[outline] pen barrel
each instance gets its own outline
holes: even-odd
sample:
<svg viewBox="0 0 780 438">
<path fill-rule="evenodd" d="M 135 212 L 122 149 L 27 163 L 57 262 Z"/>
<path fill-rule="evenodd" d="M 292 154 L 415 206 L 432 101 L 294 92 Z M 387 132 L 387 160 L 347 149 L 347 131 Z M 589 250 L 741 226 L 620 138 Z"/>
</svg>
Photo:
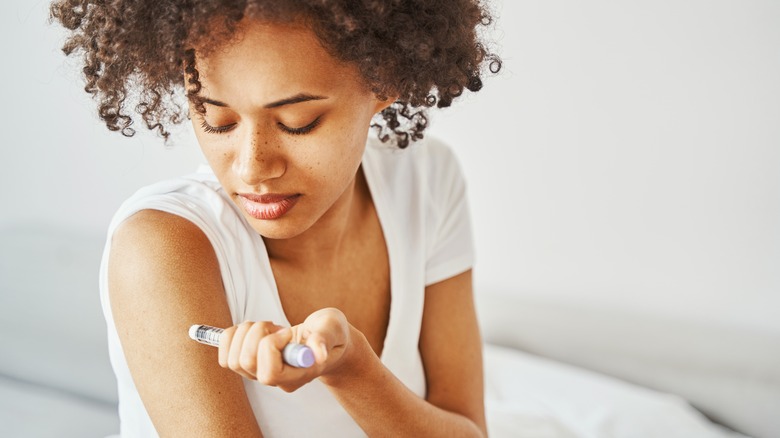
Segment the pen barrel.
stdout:
<svg viewBox="0 0 780 438">
<path fill-rule="evenodd" d="M 308 368 L 314 364 L 315 358 L 312 349 L 305 345 L 294 343 L 290 343 L 283 348 L 282 357 L 285 363 L 291 366 L 301 368 Z M 220 336 L 224 329 L 206 325 L 192 325 L 189 330 L 189 337 L 194 340 L 200 343 L 212 346 L 219 347 L 220 343 Z"/>
<path fill-rule="evenodd" d="M 192 339 L 204 344 L 219 347 L 220 343 L 219 340 L 220 336 L 224 329 L 205 325 L 195 325 L 190 328 L 189 334 Z"/>
</svg>

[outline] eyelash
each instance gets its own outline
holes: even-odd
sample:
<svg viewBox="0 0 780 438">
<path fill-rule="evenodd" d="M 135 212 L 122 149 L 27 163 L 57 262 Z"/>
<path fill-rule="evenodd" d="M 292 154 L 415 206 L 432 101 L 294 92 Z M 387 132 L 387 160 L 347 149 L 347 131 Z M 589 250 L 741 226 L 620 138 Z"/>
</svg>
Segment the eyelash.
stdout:
<svg viewBox="0 0 780 438">
<path fill-rule="evenodd" d="M 314 121 L 307 125 L 303 127 L 297 128 L 291 128 L 286 126 L 281 123 L 278 123 L 278 126 L 284 131 L 290 134 L 295 135 L 303 135 L 308 133 L 318 126 L 320 122 L 321 116 L 318 116 Z"/>
<path fill-rule="evenodd" d="M 201 123 L 201 126 L 204 132 L 212 134 L 222 134 L 227 132 L 231 130 L 236 124 L 232 124 L 218 127 L 212 127 L 203 119 Z"/>
<path fill-rule="evenodd" d="M 303 127 L 297 128 L 291 128 L 286 126 L 281 123 L 277 124 L 282 130 L 291 135 L 302 135 L 307 134 L 319 125 L 321 116 L 316 118 L 313 122 Z M 216 127 L 210 126 L 204 118 L 201 123 L 201 126 L 204 132 L 212 134 L 223 134 L 231 130 L 236 124 L 232 124 Z"/>
</svg>

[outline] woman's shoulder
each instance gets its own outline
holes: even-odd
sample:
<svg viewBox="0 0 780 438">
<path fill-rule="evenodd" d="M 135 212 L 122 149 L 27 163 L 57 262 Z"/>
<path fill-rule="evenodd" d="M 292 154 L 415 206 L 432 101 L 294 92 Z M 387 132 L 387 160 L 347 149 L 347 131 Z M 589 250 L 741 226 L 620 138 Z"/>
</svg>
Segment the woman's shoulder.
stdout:
<svg viewBox="0 0 780 438">
<path fill-rule="evenodd" d="M 112 247 L 123 247 L 142 252 L 144 259 L 160 255 L 164 258 L 169 258 L 169 254 L 158 249 L 164 247 L 170 250 L 174 249 L 181 254 L 194 254 L 194 249 L 205 249 L 211 246 L 207 237 L 200 227 L 182 216 L 155 209 L 142 209 L 122 221 L 116 228 L 112 236 Z"/>
<path fill-rule="evenodd" d="M 196 174 L 153 183 L 138 190 L 123 203 L 115 214 L 109 227 L 109 237 L 106 250 L 116 254 L 132 255 L 136 259 L 157 265 L 162 261 L 176 259 L 183 260 L 194 254 L 211 249 L 209 232 L 211 220 L 204 214 L 207 210 L 203 200 L 213 196 L 214 191 L 205 180 Z"/>
<path fill-rule="evenodd" d="M 110 260 L 125 266 L 144 267 L 138 273 L 153 266 L 163 266 L 167 268 L 156 272 L 163 276 L 170 269 L 207 271 L 218 277 L 228 297 L 233 318 L 242 313 L 237 296 L 243 294 L 244 286 L 240 268 L 242 260 L 252 260 L 258 256 L 262 240 L 253 235 L 238 211 L 208 168 L 204 168 L 200 172 L 155 183 L 140 189 L 127 199 L 115 214 L 109 227 L 101 270 L 101 278 L 107 274 Z M 109 290 L 107 281 L 103 289 Z"/>
<path fill-rule="evenodd" d="M 123 203 L 114 215 L 109 226 L 106 251 L 108 251 L 120 229 L 125 236 L 135 236 L 146 235 L 152 240 L 171 241 L 190 239 L 194 242 L 207 243 L 217 255 L 220 262 L 226 266 L 234 261 L 235 257 L 253 253 L 256 246 L 262 244 L 252 234 L 237 208 L 225 193 L 213 174 L 205 167 L 196 173 L 155 183 L 138 190 Z M 127 242 L 149 242 L 146 237 L 137 239 L 130 237 Z M 145 247 L 147 244 L 134 246 Z"/>
</svg>

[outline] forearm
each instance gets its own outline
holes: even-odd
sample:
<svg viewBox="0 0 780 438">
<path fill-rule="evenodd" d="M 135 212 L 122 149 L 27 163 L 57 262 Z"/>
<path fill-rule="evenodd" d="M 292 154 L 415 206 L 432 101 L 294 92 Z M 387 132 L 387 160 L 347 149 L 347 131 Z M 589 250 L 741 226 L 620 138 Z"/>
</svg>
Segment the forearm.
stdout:
<svg viewBox="0 0 780 438">
<path fill-rule="evenodd" d="M 345 352 L 344 365 L 335 372 L 321 377 L 321 381 L 328 387 L 342 405 L 369 436 L 374 437 L 388 436 L 465 437 L 481 437 L 486 435 L 474 421 L 463 415 L 442 409 L 419 397 L 410 390 L 382 364 L 371 348 L 363 335 L 357 330 L 351 327 L 351 351 Z"/>
</svg>

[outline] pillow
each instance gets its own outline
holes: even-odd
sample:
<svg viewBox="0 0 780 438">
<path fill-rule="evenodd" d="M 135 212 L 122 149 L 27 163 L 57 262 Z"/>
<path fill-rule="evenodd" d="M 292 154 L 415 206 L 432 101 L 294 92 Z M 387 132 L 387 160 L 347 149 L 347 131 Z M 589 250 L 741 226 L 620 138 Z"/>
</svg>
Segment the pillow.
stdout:
<svg viewBox="0 0 780 438">
<path fill-rule="evenodd" d="M 659 392 L 593 372 L 512 349 L 486 344 L 484 352 L 486 413 L 490 435 L 500 437 L 536 437 L 685 438 L 747 438 L 713 423 L 678 396 Z"/>
</svg>

